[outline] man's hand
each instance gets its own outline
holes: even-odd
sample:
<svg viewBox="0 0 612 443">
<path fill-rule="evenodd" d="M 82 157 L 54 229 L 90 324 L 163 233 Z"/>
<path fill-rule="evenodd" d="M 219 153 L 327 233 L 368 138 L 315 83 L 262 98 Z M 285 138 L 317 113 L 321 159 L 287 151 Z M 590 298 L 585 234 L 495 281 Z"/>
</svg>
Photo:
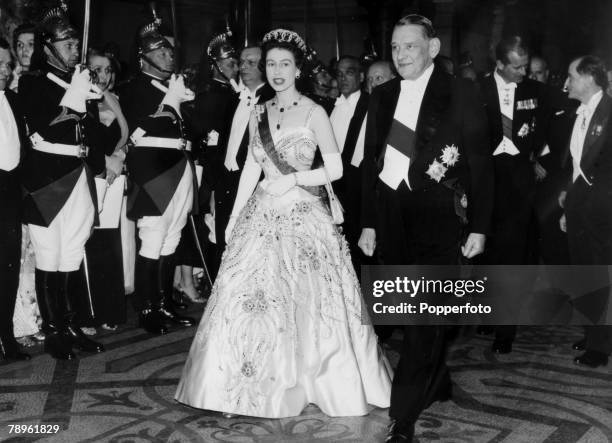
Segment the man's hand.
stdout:
<svg viewBox="0 0 612 443">
<path fill-rule="evenodd" d="M 373 256 L 376 245 L 376 233 L 375 229 L 369 228 L 363 228 L 360 238 L 358 242 L 358 245 L 365 255 L 370 257 Z"/>
<path fill-rule="evenodd" d="M 535 161 L 533 165 L 536 178 L 536 181 L 540 181 L 544 180 L 547 176 L 547 172 L 546 170 L 539 162 Z"/>
<path fill-rule="evenodd" d="M 265 188 L 266 192 L 270 194 L 275 196 L 279 196 L 283 195 L 291 189 L 296 186 L 296 178 L 295 174 L 287 174 L 269 182 Z"/>
<path fill-rule="evenodd" d="M 562 208 L 564 208 L 567 192 L 566 191 L 562 191 L 559 195 L 558 200 L 559 206 Z"/>
<path fill-rule="evenodd" d="M 559 222 L 559 226 L 561 231 L 565 233 L 567 232 L 566 216 L 563 214 L 560 219 Z"/>
<path fill-rule="evenodd" d="M 470 233 L 467 238 L 466 242 L 461 248 L 462 253 L 465 257 L 469 259 L 475 257 L 475 256 L 484 252 L 486 237 L 484 234 L 476 233 Z"/>
</svg>

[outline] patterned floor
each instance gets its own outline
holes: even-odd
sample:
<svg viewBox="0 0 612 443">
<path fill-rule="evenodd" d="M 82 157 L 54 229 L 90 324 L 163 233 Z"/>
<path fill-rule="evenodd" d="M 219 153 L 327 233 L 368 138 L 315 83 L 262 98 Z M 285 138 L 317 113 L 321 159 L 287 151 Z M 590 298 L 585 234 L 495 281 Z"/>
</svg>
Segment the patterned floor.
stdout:
<svg viewBox="0 0 612 443">
<path fill-rule="evenodd" d="M 171 399 L 195 328 L 178 330 L 161 337 L 152 337 L 129 325 L 115 333 L 101 335 L 108 351 L 100 355 L 84 357 L 72 362 L 57 362 L 35 349 L 36 357 L 25 363 L 0 363 L 0 441 L 107 442 L 379 442 L 384 439 L 387 423 L 386 410 L 375 409 L 366 417 L 329 419 L 312 405 L 300 417 L 278 420 L 262 420 L 246 418 L 224 419 L 219 413 L 206 413 L 177 404 Z M 612 372 L 610 368 L 587 370 L 573 365 L 570 343 L 581 334 L 578 328 L 521 328 L 513 354 L 502 356 L 492 355 L 489 350 L 490 338 L 467 336 L 458 340 L 451 350 L 450 361 L 455 388 L 453 401 L 436 404 L 423 413 L 415 432 L 420 442 L 576 442 L 587 443 L 612 441 Z M 17 424 L 57 424 L 61 430 L 56 434 L 9 434 L 10 426 Z M 396 361 L 399 336 L 391 340 L 391 359 Z"/>
</svg>

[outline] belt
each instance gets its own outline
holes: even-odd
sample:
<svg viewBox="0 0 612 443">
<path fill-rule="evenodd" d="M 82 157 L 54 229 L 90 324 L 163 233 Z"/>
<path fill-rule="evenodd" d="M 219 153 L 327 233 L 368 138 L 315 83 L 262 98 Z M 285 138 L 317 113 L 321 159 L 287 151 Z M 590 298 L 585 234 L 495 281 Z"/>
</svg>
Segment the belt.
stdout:
<svg viewBox="0 0 612 443">
<path fill-rule="evenodd" d="M 146 137 L 142 135 L 143 133 L 142 129 L 138 128 L 130 137 L 134 147 L 164 148 L 169 149 L 184 150 L 191 151 L 191 142 L 181 138 Z"/>
<path fill-rule="evenodd" d="M 70 156 L 80 158 L 87 158 L 89 151 L 89 147 L 82 145 L 72 145 L 56 143 L 52 143 L 44 140 L 38 133 L 33 133 L 30 137 L 33 149 L 42 152 L 59 155 Z"/>
</svg>

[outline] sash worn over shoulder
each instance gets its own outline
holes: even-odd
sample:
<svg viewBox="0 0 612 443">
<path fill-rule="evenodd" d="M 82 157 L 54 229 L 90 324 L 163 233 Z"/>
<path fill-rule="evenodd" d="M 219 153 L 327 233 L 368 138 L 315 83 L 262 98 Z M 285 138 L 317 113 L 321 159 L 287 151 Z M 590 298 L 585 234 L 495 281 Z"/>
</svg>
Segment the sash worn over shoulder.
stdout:
<svg viewBox="0 0 612 443">
<path fill-rule="evenodd" d="M 257 105 L 264 109 L 258 116 L 258 127 L 260 136 L 264 150 L 267 156 L 281 173 L 285 175 L 298 172 L 295 168 L 280 158 L 275 148 L 269 126 L 267 111 L 265 105 Z M 301 187 L 313 195 L 318 197 L 322 194 L 320 186 L 299 186 Z"/>
</svg>

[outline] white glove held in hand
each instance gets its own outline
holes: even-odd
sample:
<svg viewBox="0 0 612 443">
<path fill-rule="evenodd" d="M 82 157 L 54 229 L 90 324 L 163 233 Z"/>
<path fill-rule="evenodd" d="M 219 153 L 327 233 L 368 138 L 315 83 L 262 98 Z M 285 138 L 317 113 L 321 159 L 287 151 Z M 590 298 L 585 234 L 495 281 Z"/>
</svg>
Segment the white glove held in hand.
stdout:
<svg viewBox="0 0 612 443">
<path fill-rule="evenodd" d="M 180 112 L 180 104 L 186 101 L 194 100 L 195 96 L 194 92 L 187 88 L 184 83 L 184 78 L 182 75 L 172 74 L 169 81 L 168 90 L 162 101 L 162 103 L 173 107 L 177 112 Z"/>
<path fill-rule="evenodd" d="M 72 109 L 77 112 L 82 113 L 86 113 L 86 102 L 88 94 L 92 86 L 90 76 L 90 72 L 87 68 L 80 72 L 80 65 L 77 65 L 72 77 L 71 82 L 59 105 Z"/>
</svg>

